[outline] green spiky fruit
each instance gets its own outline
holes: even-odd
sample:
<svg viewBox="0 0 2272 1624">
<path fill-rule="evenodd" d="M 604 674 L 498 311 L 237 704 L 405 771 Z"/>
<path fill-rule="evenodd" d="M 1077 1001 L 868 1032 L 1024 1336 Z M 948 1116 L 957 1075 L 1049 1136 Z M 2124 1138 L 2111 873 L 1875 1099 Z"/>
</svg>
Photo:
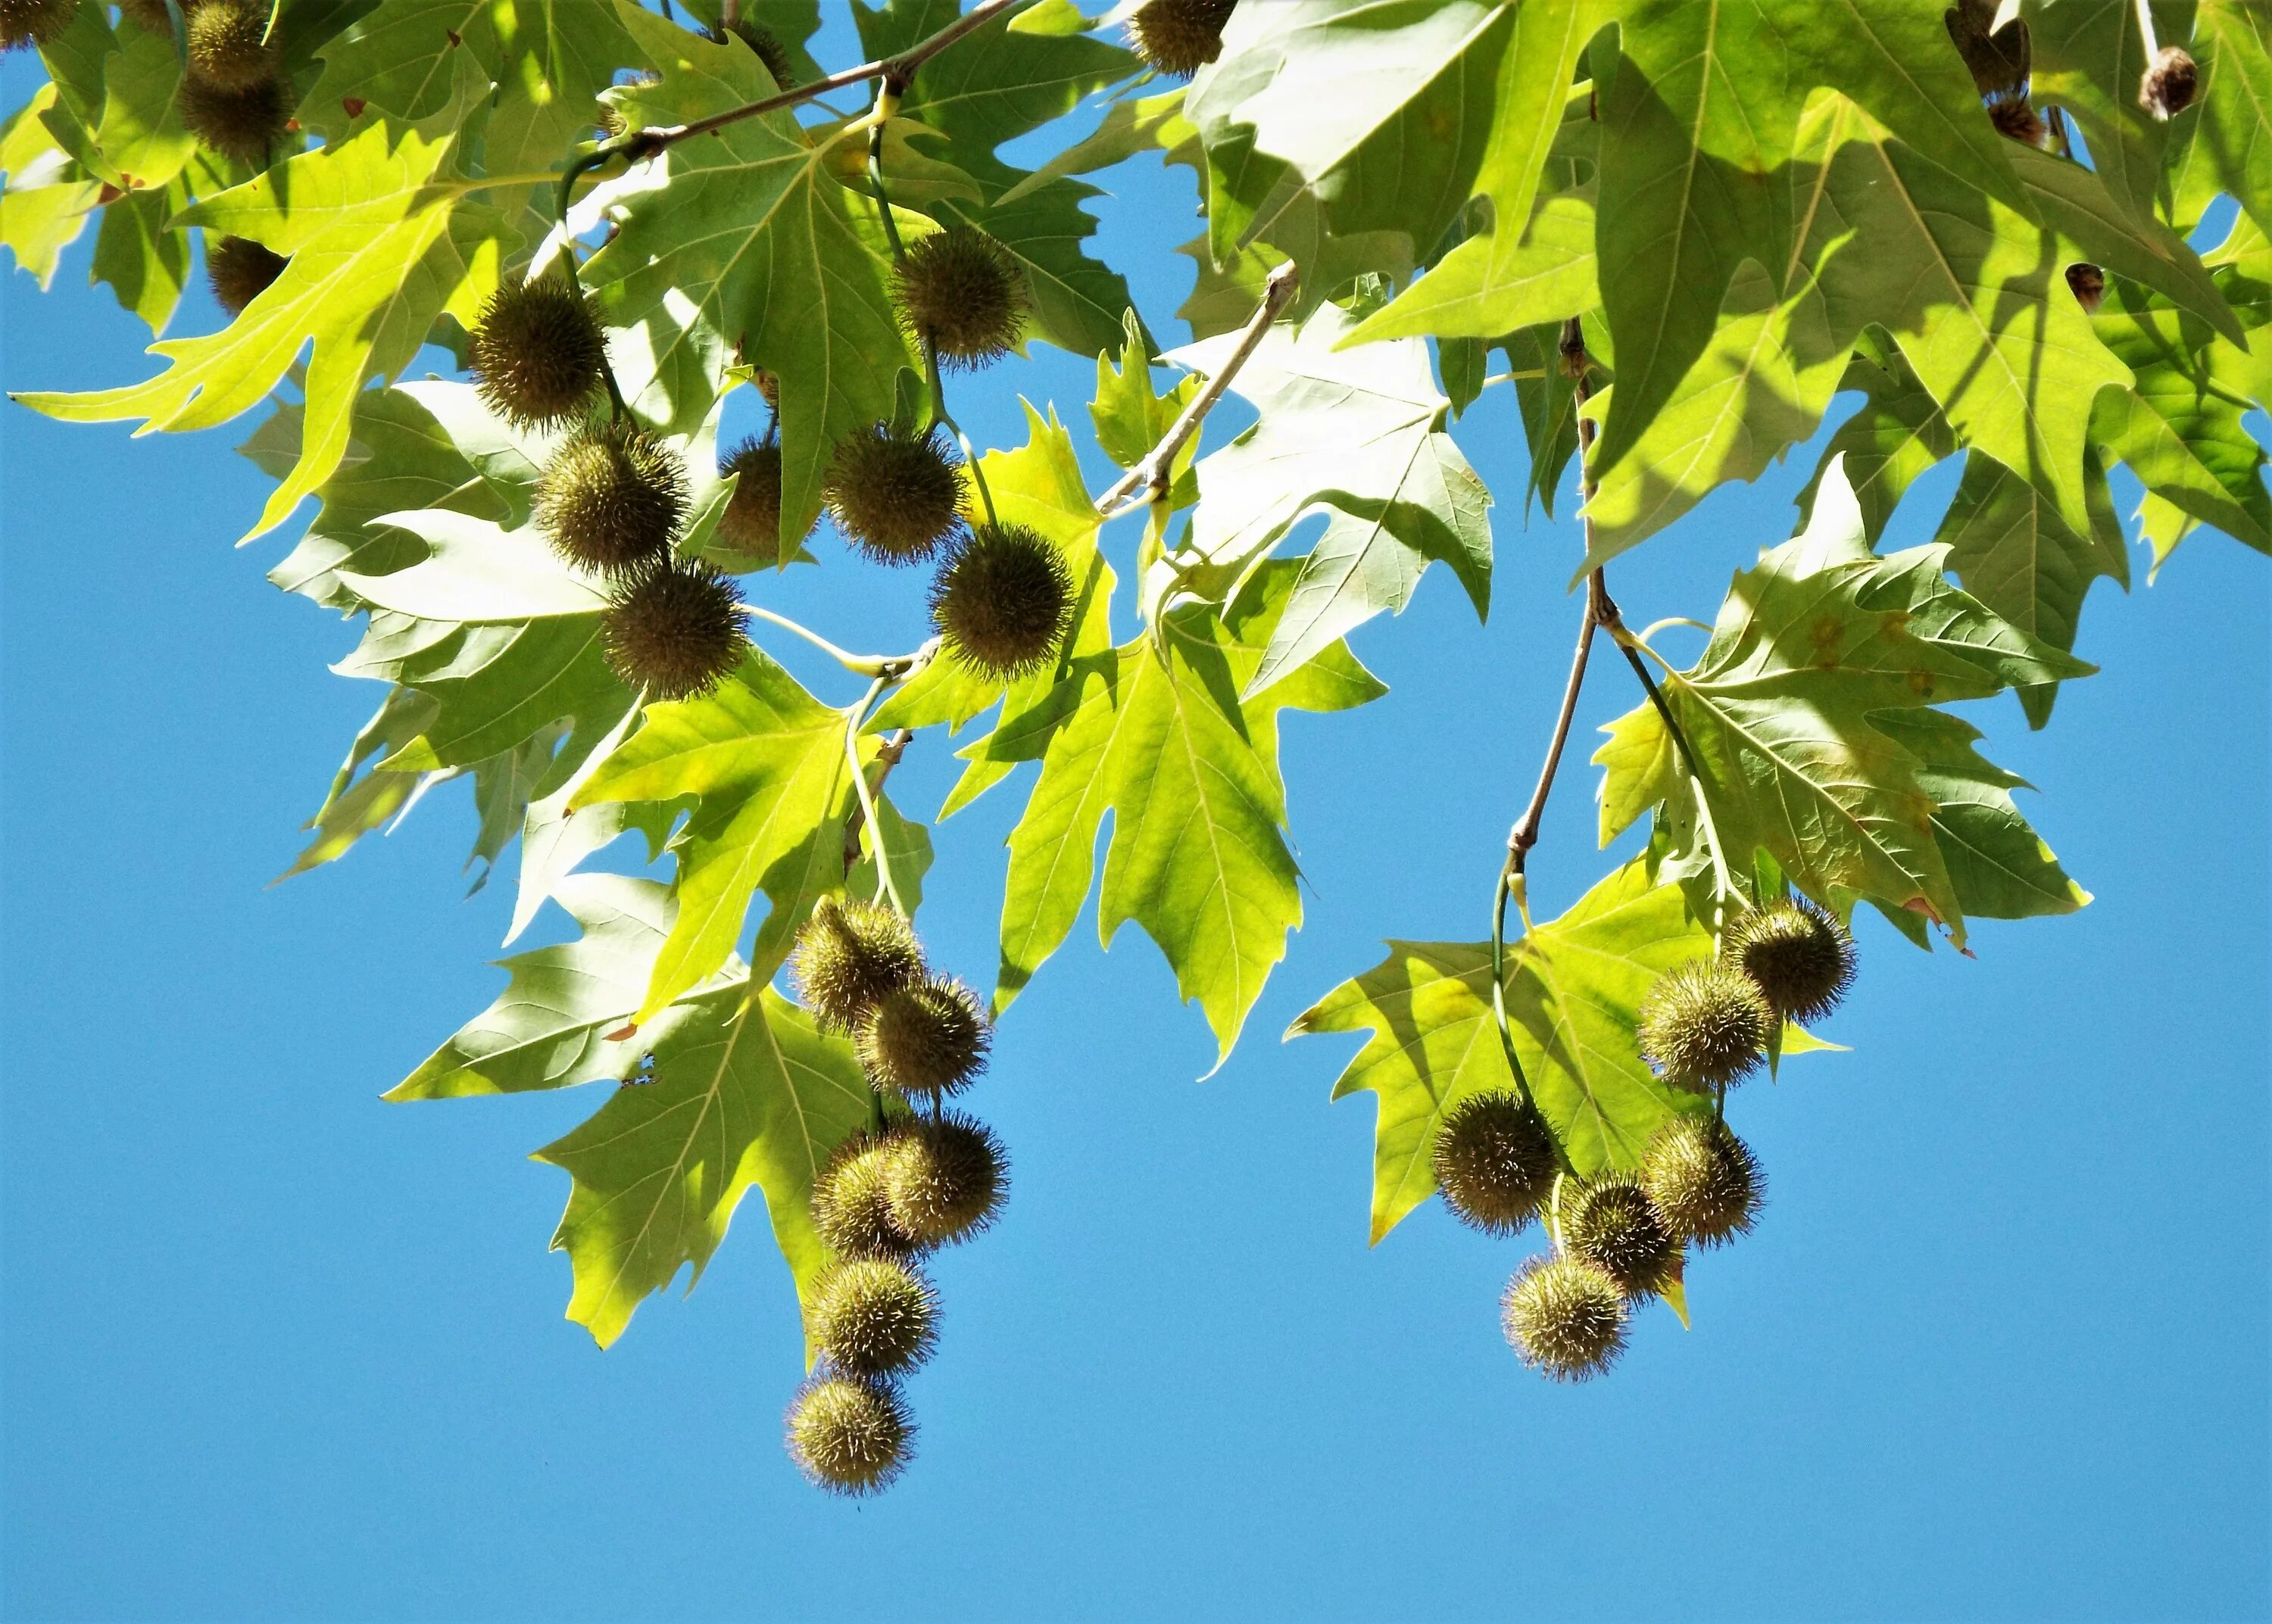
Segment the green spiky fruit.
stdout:
<svg viewBox="0 0 2272 1624">
<path fill-rule="evenodd" d="M 886 1188 L 894 1226 L 927 1245 L 944 1246 L 964 1240 L 989 1225 L 998 1215 L 1006 1195 L 1006 1165 L 998 1140 L 988 1128 L 964 1114 L 949 1112 L 932 1119 L 917 1119 L 898 1136 L 886 1153 Z"/>
<path fill-rule="evenodd" d="M 2142 78 L 2138 103 L 2157 120 L 2168 120 L 2191 105 L 2199 91 L 2199 71 L 2195 60 L 2183 48 L 2170 46 L 2162 48 Z"/>
<path fill-rule="evenodd" d="M 182 81 L 176 105 L 184 127 L 207 149 L 221 156 L 255 164 L 262 163 L 288 138 L 293 108 L 291 88 L 282 78 L 270 78 L 242 90 L 228 90 L 189 76 Z"/>
<path fill-rule="evenodd" d="M 923 433 L 907 433 L 881 424 L 852 432 L 836 449 L 822 495 L 832 519 L 851 544 L 880 562 L 908 565 L 926 560 L 960 531 L 963 479 L 959 458 L 948 448 L 943 431 L 936 425 Z"/>
<path fill-rule="evenodd" d="M 274 54 L 266 41 L 270 8 L 265 0 L 199 0 L 187 9 L 185 19 L 188 72 L 222 91 L 248 91 L 274 77 Z"/>
<path fill-rule="evenodd" d="M 686 473 L 679 455 L 642 430 L 628 424 L 612 423 L 582 430 L 557 451 L 540 475 L 535 492 L 536 520 L 559 554 L 572 562 L 600 573 L 624 574 L 667 553 L 683 519 L 687 500 Z"/>
<path fill-rule="evenodd" d="M 1660 977 L 1640 1005 L 1638 1038 L 1640 1052 L 1663 1080 L 1676 1086 L 1700 1092 L 1737 1081 L 1757 1067 L 1775 1023 L 1772 1009 L 1758 986 L 1738 970 L 1708 958 L 1685 964 Z"/>
<path fill-rule="evenodd" d="M 1564 1243 L 1570 1255 L 1601 1269 L 1629 1296 L 1646 1296 L 1660 1291 L 1670 1281 L 1681 1256 L 1682 1243 L 1654 1206 L 1642 1183 L 1630 1173 L 1611 1173 L 1601 1176 L 1565 1198 L 1561 1221 Z"/>
<path fill-rule="evenodd" d="M 43 46 L 54 41 L 67 28 L 77 8 L 78 0 L 0 0 L 0 49 L 12 50 L 26 47 Z"/>
<path fill-rule="evenodd" d="M 923 1277 L 900 1261 L 880 1257 L 851 1259 L 831 1267 L 816 1285 L 807 1320 L 814 1345 L 840 1370 L 856 1375 L 889 1375 L 912 1369 L 928 1360 L 937 1342 L 935 1292 Z"/>
<path fill-rule="evenodd" d="M 738 667 L 748 647 L 740 598 L 724 575 L 707 565 L 680 561 L 665 555 L 634 569 L 617 585 L 601 623 L 602 645 L 608 662 L 626 684 L 654 700 L 682 700 L 709 693 Z"/>
<path fill-rule="evenodd" d="M 1857 957 L 1851 935 L 1831 916 L 1807 900 L 1785 898 L 1747 913 L 1730 925 L 1723 936 L 1722 958 L 1750 978 L 1765 995 L 1770 1008 L 1782 1020 L 1808 1022 L 1827 1015 L 1840 1002 L 1855 978 Z"/>
<path fill-rule="evenodd" d="M 797 1394 L 786 1419 L 786 1442 L 792 1458 L 815 1486 L 855 1498 L 878 1491 L 894 1480 L 910 1459 L 915 1427 L 902 1398 L 893 1386 L 873 1379 L 829 1372 L 807 1383 Z"/>
<path fill-rule="evenodd" d="M 972 227 L 956 225 L 920 239 L 910 247 L 896 272 L 896 295 L 902 317 L 917 338 L 935 344 L 941 363 L 951 369 L 973 369 L 989 365 L 1012 351 L 1022 334 L 1032 303 L 1019 263 L 996 238 Z"/>
<path fill-rule="evenodd" d="M 884 904 L 831 897 L 820 899 L 800 932 L 791 963 L 792 974 L 802 1001 L 822 1029 L 848 1033 L 856 1032 L 871 1010 L 887 995 L 921 981 L 927 974 L 923 952 L 907 918 Z"/>
<path fill-rule="evenodd" d="M 772 564 L 779 555 L 781 506 L 783 488 L 781 452 L 777 442 L 749 439 L 734 449 L 721 466 L 721 474 L 736 478 L 736 488 L 717 525 L 719 540 L 736 552 Z"/>
<path fill-rule="evenodd" d="M 1020 525 L 983 524 L 960 542 L 935 582 L 930 597 L 933 621 L 946 647 L 964 662 L 988 675 L 1007 682 L 1051 662 L 1070 628 L 1073 607 L 1073 582 L 1062 552 L 1037 532 Z"/>
<path fill-rule="evenodd" d="M 1753 1152 L 1723 1122 L 1682 1117 L 1667 1123 L 1652 1140 L 1644 1155 L 1639 1176 L 1652 1204 L 1674 1234 L 1708 1247 L 1719 1246 L 1751 1230 L 1762 1200 L 1762 1181 Z"/>
<path fill-rule="evenodd" d="M 731 32 L 746 44 L 759 58 L 780 91 L 796 88 L 797 80 L 788 51 L 778 36 L 763 26 L 744 19 L 738 19 L 731 26 Z"/>
<path fill-rule="evenodd" d="M 990 1041 L 990 1024 L 975 995 L 964 984 L 950 978 L 933 978 L 893 991 L 876 1002 L 860 1025 L 855 1044 L 858 1058 L 871 1081 L 911 1102 L 960 1093 L 983 1070 Z"/>
<path fill-rule="evenodd" d="M 1502 1322 L 1507 1340 L 1526 1364 L 1557 1381 L 1587 1381 L 1608 1369 L 1625 1349 L 1628 1307 L 1615 1281 L 1597 1267 L 1573 1257 L 1533 1258 L 1512 1278 L 1502 1298 Z"/>
<path fill-rule="evenodd" d="M 1186 79 L 1220 56 L 1222 31 L 1234 7 L 1234 0 L 1149 0 L 1127 22 L 1132 47 L 1147 63 L 1162 75 Z"/>
<path fill-rule="evenodd" d="M 208 279 L 216 301 L 232 317 L 241 314 L 282 272 L 288 261 L 252 239 L 224 235 L 207 239 L 206 266 Z"/>
<path fill-rule="evenodd" d="M 485 304 L 467 345 L 467 365 L 482 399 L 499 415 L 523 428 L 543 427 L 582 418 L 602 387 L 606 360 L 604 335 L 586 295 L 549 273 L 533 281 L 504 283 Z"/>
<path fill-rule="evenodd" d="M 1509 1090 L 1495 1090 L 1462 1099 L 1445 1118 L 1433 1144 L 1431 1163 L 1447 1206 L 1465 1223 L 1490 1234 L 1511 1234 L 1529 1222 L 1549 1194 L 1558 1165 L 1548 1125 L 1534 1106 Z"/>
<path fill-rule="evenodd" d="M 888 1150 L 899 1129 L 878 1134 L 862 1134 L 841 1145 L 815 1181 L 809 1210 L 816 1231 L 831 1252 L 843 1257 L 908 1258 L 921 1249 L 917 1240 L 899 1229 L 892 1218 L 886 1181 Z"/>
</svg>

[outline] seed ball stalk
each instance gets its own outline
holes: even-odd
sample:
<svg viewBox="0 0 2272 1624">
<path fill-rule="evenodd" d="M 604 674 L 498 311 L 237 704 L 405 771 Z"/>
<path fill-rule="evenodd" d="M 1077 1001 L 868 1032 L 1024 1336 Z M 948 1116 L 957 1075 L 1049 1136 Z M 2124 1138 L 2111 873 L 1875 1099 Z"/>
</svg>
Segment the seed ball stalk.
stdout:
<svg viewBox="0 0 2272 1624">
<path fill-rule="evenodd" d="M 1507 1341 L 1525 1364 L 1553 1380 L 1572 1382 L 1589 1380 L 1610 1368 L 1625 1350 L 1629 1309 L 1615 1281 L 1598 1267 L 1571 1255 L 1531 1258 L 1510 1282 L 1502 1298 L 1502 1323 Z"/>
<path fill-rule="evenodd" d="M 916 1427 L 900 1393 L 886 1382 L 826 1370 L 801 1389 L 785 1417 L 785 1441 L 791 1457 L 813 1484 L 832 1492 L 856 1498 L 881 1491 L 897 1479 L 910 1460 Z"/>
</svg>

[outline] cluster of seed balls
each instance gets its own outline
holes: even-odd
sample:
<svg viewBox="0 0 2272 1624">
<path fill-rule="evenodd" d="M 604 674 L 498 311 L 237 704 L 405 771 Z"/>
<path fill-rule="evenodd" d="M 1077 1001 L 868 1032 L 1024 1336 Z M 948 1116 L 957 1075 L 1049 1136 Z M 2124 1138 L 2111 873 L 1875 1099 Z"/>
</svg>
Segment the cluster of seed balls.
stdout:
<svg viewBox="0 0 2272 1624">
<path fill-rule="evenodd" d="M 1610 1171 L 1581 1182 L 1563 1181 L 1553 1255 L 1531 1258 L 1509 1283 L 1500 1304 L 1506 1336 L 1523 1361 L 1557 1381 L 1584 1381 L 1606 1370 L 1624 1350 L 1631 1303 L 1660 1293 L 1678 1277 L 1686 1246 L 1719 1247 L 1752 1228 L 1764 1194 L 1755 1156 L 1718 1113 L 1674 1117 L 1649 1143 L 1635 1172 Z M 1683 1091 L 1715 1097 L 1757 1069 L 1782 1021 L 1819 1019 L 1840 1001 L 1856 972 L 1852 939 L 1833 918 L 1803 900 L 1781 899 L 1745 913 L 1724 932 L 1718 957 L 1691 962 L 1662 976 L 1640 1008 L 1639 1047 L 1660 1077 Z M 1447 1204 L 1464 1222 L 1496 1236 L 1519 1232 L 1552 1202 L 1563 1163 L 1547 1121 L 1527 1095 L 1495 1090 L 1464 1099 L 1446 1117 L 1433 1148 L 1433 1168 Z"/>
<path fill-rule="evenodd" d="M 1036 530 L 1015 523 L 965 524 L 966 474 L 951 439 L 939 423 L 922 429 L 880 422 L 854 432 L 834 448 L 823 491 L 825 507 L 836 527 L 856 550 L 883 564 L 906 567 L 941 560 L 930 595 L 932 618 L 948 652 L 986 675 L 1009 681 L 1053 660 L 1072 620 L 1074 585 L 1061 551 Z M 894 293 L 901 321 L 950 369 L 975 369 L 1008 354 L 1022 335 L 1030 309 L 1029 292 L 1016 261 L 996 238 L 958 224 L 924 237 L 911 246 L 896 272 Z M 738 552 L 769 562 L 779 555 L 783 458 L 772 430 L 734 449 L 721 470 L 737 477 L 735 493 L 719 526 L 720 540 Z"/>
<path fill-rule="evenodd" d="M 880 1126 L 842 1144 L 814 1183 L 811 1220 L 833 1260 L 812 1289 L 805 1323 L 822 1361 L 792 1402 L 785 1424 L 790 1456 L 815 1485 L 849 1496 L 885 1488 L 905 1468 L 915 1427 L 897 1381 L 926 1360 L 937 1344 L 937 1293 L 914 1264 L 924 1253 L 967 1240 L 992 1223 L 1006 1195 L 1007 1164 L 997 1138 L 981 1121 L 942 1106 L 983 1070 L 991 1034 L 988 1017 L 974 994 L 957 980 L 931 973 L 908 920 L 888 905 L 830 898 L 819 904 L 800 935 L 792 966 L 800 996 L 821 1028 L 849 1034 L 871 1084 L 888 1105 Z"/>
</svg>

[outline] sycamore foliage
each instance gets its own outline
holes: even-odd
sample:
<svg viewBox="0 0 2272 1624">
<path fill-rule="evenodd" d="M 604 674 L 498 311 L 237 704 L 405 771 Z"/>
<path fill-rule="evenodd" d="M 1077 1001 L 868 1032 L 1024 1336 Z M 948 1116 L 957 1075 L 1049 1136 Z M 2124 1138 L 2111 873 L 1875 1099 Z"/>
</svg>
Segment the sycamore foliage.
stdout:
<svg viewBox="0 0 2272 1624">
<path fill-rule="evenodd" d="M 1640 1002 L 1664 971 L 1708 954 L 1730 911 L 1794 888 L 1844 920 L 1865 903 L 1919 942 L 2084 903 L 1955 705 L 2012 690 L 2036 726 L 2087 665 L 2074 654 L 2090 586 L 2206 530 L 2272 553 L 2261 417 L 2272 391 L 2272 23 L 2254 0 L 2155 5 L 2158 40 L 2192 51 L 2200 93 L 2167 119 L 2138 101 L 2149 47 L 2130 0 L 1245 0 L 1189 86 L 1161 80 L 1072 0 L 1017 0 L 936 51 L 955 0 L 854 4 L 858 51 L 920 56 L 905 83 L 739 114 L 825 71 L 813 0 L 741 0 L 779 47 L 770 68 L 710 0 L 279 0 L 271 36 L 295 123 L 257 160 L 200 143 L 172 34 L 89 0 L 40 52 L 48 79 L 0 125 L 0 242 L 44 285 L 92 221 L 91 272 L 158 336 L 175 320 L 202 247 L 245 237 L 285 262 L 274 282 L 215 332 L 157 339 L 148 375 L 90 393 L 17 396 L 51 415 L 185 431 L 267 410 L 242 449 L 278 482 L 251 534 L 313 511 L 272 580 L 362 624 L 341 674 L 382 685 L 291 872 L 338 860 L 449 778 L 471 780 L 482 876 L 518 848 L 513 937 L 557 900 L 581 934 L 506 961 L 507 988 L 389 1095 L 407 1100 L 603 1084 L 597 1113 L 539 1155 L 567 1172 L 571 1315 L 604 1345 L 684 1266 L 699 1274 L 754 1184 L 801 1292 L 828 1261 L 806 1208 L 817 1172 L 878 1109 L 848 1043 L 819 1032 L 776 983 L 798 928 L 822 898 L 876 891 L 879 838 L 902 898 L 919 905 L 929 837 L 878 789 L 871 831 L 856 779 L 969 727 L 945 816 L 1013 783 L 995 1009 L 1039 974 L 1095 894 L 1102 938 L 1134 921 L 1229 1054 L 1303 913 L 1278 719 L 1373 703 L 1386 692 L 1343 638 L 1405 604 L 1439 562 L 1483 616 L 1492 588 L 1493 503 L 1455 431 L 1486 388 L 1511 382 L 1529 457 L 1521 506 L 1583 503 L 1581 574 L 1655 541 L 1724 484 L 1754 479 L 1834 419 L 1797 534 L 1736 575 L 1702 652 L 1680 669 L 1634 639 L 1657 682 L 1599 747 L 1602 839 L 1646 836 L 1585 898 L 1507 944 L 1501 1043 L 1487 942 L 1404 943 L 1300 1017 L 1296 1032 L 1371 1032 L 1335 1091 L 1377 1096 L 1376 1240 L 1432 1193 L 1430 1148 L 1447 1111 L 1521 1071 L 1573 1173 L 1631 1167 L 1663 1122 L 1710 1107 L 1662 1084 L 1634 1051 Z M 501 422 L 467 384 L 409 376 L 422 350 L 455 353 L 498 285 L 573 266 L 604 326 L 624 410 L 684 457 L 693 478 L 680 552 L 730 569 L 761 605 L 771 563 L 859 568 L 815 523 L 837 443 L 878 421 L 922 428 L 945 405 L 892 299 L 894 244 L 959 226 L 990 233 L 1020 270 L 1032 306 L 1025 338 L 1098 361 L 1087 429 L 1110 462 L 1158 474 L 1113 527 L 1057 409 L 1028 407 L 1023 444 L 983 449 L 983 506 L 1057 548 L 1077 589 L 1065 634 L 1043 665 L 1005 682 L 928 647 L 821 695 L 790 676 L 773 624 L 714 692 L 646 704 L 604 656 L 609 584 L 564 565 L 540 538 L 533 492 L 561 437 Z M 1092 175 L 1150 153 L 1191 172 L 1203 216 L 1185 307 L 1141 314 L 1095 249 Z M 778 557 L 754 560 L 721 541 L 717 428 L 730 395 L 766 388 L 781 458 Z M 1963 468 L 1932 543 L 1888 554 L 1877 542 L 1919 478 L 1952 458 Z M 1240 433 L 1145 462 L 1202 389 L 1221 384 L 1252 418 Z M 1291 262 L 1296 296 L 1250 336 L 1268 276 Z M 585 869 L 602 852 L 667 864 L 668 882 Z"/>
</svg>

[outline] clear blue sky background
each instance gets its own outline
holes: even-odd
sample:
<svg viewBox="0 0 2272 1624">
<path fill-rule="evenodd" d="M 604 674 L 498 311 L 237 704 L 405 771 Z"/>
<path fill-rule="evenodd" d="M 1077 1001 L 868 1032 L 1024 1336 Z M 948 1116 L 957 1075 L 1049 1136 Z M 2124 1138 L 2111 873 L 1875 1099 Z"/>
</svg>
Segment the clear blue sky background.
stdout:
<svg viewBox="0 0 2272 1624">
<path fill-rule="evenodd" d="M 413 1106 L 376 1098 L 496 993 L 512 876 L 461 902 L 470 804 L 453 786 L 339 865 L 269 890 L 377 689 L 328 674 L 355 630 L 261 580 L 286 539 L 231 551 L 266 487 L 229 449 L 251 426 L 178 438 L 59 425 L 4 407 L 4 1146 L 0 1591 L 9 1618 L 2245 1619 L 2268 1611 L 2268 564 L 2218 535 L 2188 542 L 2155 587 L 2093 595 L 2079 651 L 2104 666 L 2033 735 L 2009 699 L 1977 708 L 1995 757 L 2035 781 L 2025 807 L 2097 902 L 2074 919 L 1977 927 L 1977 959 L 1918 952 L 1865 920 L 1861 987 L 1828 1030 L 1852 1054 L 1805 1059 L 1734 1106 L 1774 1182 L 1758 1234 L 1693 1270 L 1693 1331 L 1653 1309 L 1615 1376 L 1573 1390 L 1526 1374 L 1498 1338 L 1496 1294 L 1529 1247 L 1475 1237 L 1432 1205 L 1365 1249 L 1371 1101 L 1326 1101 L 1355 1039 L 1276 1040 L 1292 1015 L 1379 954 L 1382 936 L 1476 938 L 1506 829 L 1530 783 L 1574 628 L 1574 529 L 1498 508 L 1499 575 L 1487 629 L 1442 574 L 1356 646 L 1394 691 L 1354 716 L 1289 718 L 1284 749 L 1310 916 L 1223 1071 L 1154 948 L 1132 928 L 1108 959 L 1086 922 L 1013 1013 L 977 1103 L 1014 1149 L 1016 1196 L 997 1233 L 940 1261 L 945 1344 L 913 1387 L 923 1453 L 900 1488 L 860 1506 L 811 1492 L 781 1454 L 778 1417 L 801 1372 L 794 1298 L 753 1200 L 694 1295 L 652 1300 L 611 1352 L 563 1318 L 569 1266 L 545 1248 L 568 1181 L 524 1156 L 597 1108 L 596 1091 Z M 1631 619 L 1715 613 L 1730 571 L 1789 533 L 1807 458 L 1722 496 L 1612 573 Z M 144 376 L 143 333 L 86 275 L 83 243 L 44 298 L 11 270 L 4 289 L 6 386 L 92 387 Z M 942 828 L 925 927 L 940 960 L 985 979 L 1014 795 L 1000 792 Z M 1187 175 L 1122 171 L 1104 241 L 1162 332 L 1189 282 Z M 825 539 L 826 567 L 757 590 L 850 644 L 910 647 L 921 634 L 920 583 L 851 564 Z M 958 391 L 981 439 L 1010 442 L 1018 391 L 1083 421 L 1089 365 L 1045 351 Z M 1573 764 L 1533 863 L 1539 905 L 1558 911 L 1610 865 L 1592 846 L 1591 769 Z M 1519 493 L 1525 471 L 1512 400 L 1495 390 L 1459 432 L 1493 489 Z M 946 753 L 926 736 L 895 783 L 911 810 L 937 806 Z M 1895 542 L 1925 540 L 1954 480 L 1944 469 L 1903 510 Z M 1586 691 L 1587 730 L 1636 700 L 1614 660 Z M 829 699 L 850 698 L 840 674 L 798 665 Z M 218 324 L 200 291 L 173 331 Z M 11 106 L 33 81 L 13 57 L 0 85 Z"/>
</svg>

